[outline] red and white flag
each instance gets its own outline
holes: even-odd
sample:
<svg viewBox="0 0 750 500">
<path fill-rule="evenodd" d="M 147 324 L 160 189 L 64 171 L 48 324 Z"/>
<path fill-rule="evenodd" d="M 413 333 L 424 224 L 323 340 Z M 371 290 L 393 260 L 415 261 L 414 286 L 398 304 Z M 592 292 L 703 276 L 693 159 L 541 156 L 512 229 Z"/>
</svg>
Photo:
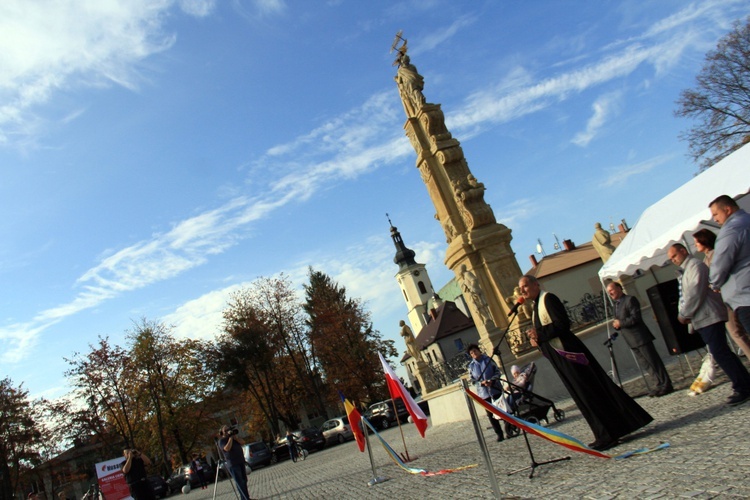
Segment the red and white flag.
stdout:
<svg viewBox="0 0 750 500">
<path fill-rule="evenodd" d="M 378 354 L 384 370 L 390 394 L 392 399 L 400 398 L 402 399 L 408 412 L 412 418 L 421 436 L 424 437 L 424 433 L 427 426 L 427 418 L 422 410 L 413 399 L 408 391 L 404 387 L 400 380 L 396 375 L 389 364 L 379 352 Z"/>
</svg>

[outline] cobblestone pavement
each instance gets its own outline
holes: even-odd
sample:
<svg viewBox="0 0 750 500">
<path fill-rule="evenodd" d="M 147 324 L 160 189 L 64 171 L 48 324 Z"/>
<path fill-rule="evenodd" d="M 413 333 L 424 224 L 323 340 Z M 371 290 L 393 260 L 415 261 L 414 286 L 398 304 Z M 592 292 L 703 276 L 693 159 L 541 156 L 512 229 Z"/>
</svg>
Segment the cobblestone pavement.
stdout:
<svg viewBox="0 0 750 500">
<path fill-rule="evenodd" d="M 750 402 L 731 408 L 724 404 L 732 389 L 724 376 L 717 385 L 703 395 L 689 397 L 686 391 L 694 377 L 684 365 L 684 376 L 675 358 L 668 367 L 677 390 L 662 398 L 647 398 L 641 379 L 627 383 L 624 388 L 654 417 L 654 421 L 608 453 L 615 455 L 643 447 L 654 447 L 663 442 L 671 443 L 667 449 L 622 460 L 606 460 L 571 451 L 534 436 L 529 436 L 530 447 L 537 462 L 568 456 L 571 460 L 538 466 L 532 479 L 527 471 L 511 475 L 507 472 L 530 465 L 531 461 L 523 436 L 497 442 L 484 414 L 480 412 L 480 422 L 490 453 L 502 498 L 583 498 L 587 499 L 640 498 L 750 498 L 750 442 L 744 430 L 750 421 Z M 311 499 L 373 498 L 377 499 L 494 498 L 487 469 L 471 421 L 428 428 L 423 440 L 411 423 L 403 426 L 404 441 L 413 460 L 410 465 L 431 471 L 477 464 L 475 468 L 429 477 L 408 474 L 393 463 L 379 444 L 371 439 L 377 475 L 389 478 L 385 482 L 367 487 L 373 475 L 367 453 L 360 453 L 353 441 L 312 454 L 303 462 L 284 462 L 254 471 L 249 477 L 250 496 L 258 498 Z M 549 427 L 577 438 L 585 443 L 593 439 L 589 428 L 570 399 L 555 404 L 567 413 L 563 422 L 555 422 L 549 411 Z M 381 434 L 398 453 L 404 450 L 399 429 L 391 428 Z M 222 500 L 233 500 L 234 496 L 225 485 L 222 490 Z M 697 354 L 691 354 L 696 372 L 700 363 Z M 206 496 L 205 490 L 191 493 Z"/>
</svg>

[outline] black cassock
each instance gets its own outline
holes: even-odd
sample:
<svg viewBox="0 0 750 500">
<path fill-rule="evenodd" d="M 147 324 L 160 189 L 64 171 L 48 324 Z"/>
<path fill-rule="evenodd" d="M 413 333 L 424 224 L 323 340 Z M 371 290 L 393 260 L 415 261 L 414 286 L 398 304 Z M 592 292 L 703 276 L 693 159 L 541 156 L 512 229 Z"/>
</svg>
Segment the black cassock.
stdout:
<svg viewBox="0 0 750 500">
<path fill-rule="evenodd" d="M 538 303 L 534 303 L 534 324 L 538 337 L 539 348 L 552 365 L 594 433 L 596 441 L 604 443 L 613 441 L 634 431 L 650 423 L 654 419 L 617 385 L 612 381 L 581 340 L 570 331 L 570 322 L 565 308 L 559 298 L 547 292 L 544 297 L 547 312 L 552 320 L 551 324 L 542 327 L 538 312 Z M 557 352 L 555 348 L 568 352 L 584 354 L 588 361 L 588 365 L 580 364 L 567 359 Z"/>
</svg>

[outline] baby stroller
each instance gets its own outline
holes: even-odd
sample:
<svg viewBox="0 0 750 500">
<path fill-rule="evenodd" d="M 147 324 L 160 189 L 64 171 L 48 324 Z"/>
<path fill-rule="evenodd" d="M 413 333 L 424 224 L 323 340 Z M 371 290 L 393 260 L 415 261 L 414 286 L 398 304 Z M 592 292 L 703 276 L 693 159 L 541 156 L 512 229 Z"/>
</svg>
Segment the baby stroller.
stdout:
<svg viewBox="0 0 750 500">
<path fill-rule="evenodd" d="M 531 362 L 519 370 L 519 376 L 514 376 L 514 380 L 519 383 L 503 381 L 503 391 L 509 412 L 522 419 L 537 424 L 542 420 L 548 425 L 548 411 L 552 408 L 555 421 L 564 421 L 565 415 L 563 410 L 557 409 L 552 401 L 536 394 L 532 391 L 534 383 L 534 377 L 537 369 L 534 362 Z M 520 428 L 505 422 L 505 432 L 508 437 L 512 437 L 521 433 Z"/>
</svg>

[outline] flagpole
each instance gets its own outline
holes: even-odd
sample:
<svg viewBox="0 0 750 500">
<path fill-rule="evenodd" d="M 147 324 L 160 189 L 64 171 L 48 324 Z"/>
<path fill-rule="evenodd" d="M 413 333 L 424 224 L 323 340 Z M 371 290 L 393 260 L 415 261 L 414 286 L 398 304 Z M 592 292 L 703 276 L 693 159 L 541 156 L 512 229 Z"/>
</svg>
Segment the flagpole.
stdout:
<svg viewBox="0 0 750 500">
<path fill-rule="evenodd" d="M 371 486 L 390 480 L 386 477 L 378 476 L 375 467 L 372 452 L 369 440 L 369 431 L 367 427 L 362 420 L 366 420 L 363 416 L 359 424 L 363 431 L 365 438 L 366 447 L 368 452 L 373 478 L 366 485 Z"/>
<path fill-rule="evenodd" d="M 491 486 L 493 490 L 495 498 L 501 498 L 498 482 L 494 470 L 484 436 L 480 427 L 474 403 L 467 394 L 467 383 L 465 379 L 461 379 L 462 387 L 475 432 L 477 436 L 477 440 L 480 446 L 488 472 Z"/>
<path fill-rule="evenodd" d="M 405 462 L 411 462 L 406 444 L 404 435 L 402 427 L 396 406 L 395 399 L 391 392 L 391 402 L 394 413 L 396 417 L 396 421 L 400 432 L 405 452 L 405 458 L 402 454 L 402 460 Z M 406 402 L 404 402 L 404 406 L 406 406 Z"/>
</svg>

